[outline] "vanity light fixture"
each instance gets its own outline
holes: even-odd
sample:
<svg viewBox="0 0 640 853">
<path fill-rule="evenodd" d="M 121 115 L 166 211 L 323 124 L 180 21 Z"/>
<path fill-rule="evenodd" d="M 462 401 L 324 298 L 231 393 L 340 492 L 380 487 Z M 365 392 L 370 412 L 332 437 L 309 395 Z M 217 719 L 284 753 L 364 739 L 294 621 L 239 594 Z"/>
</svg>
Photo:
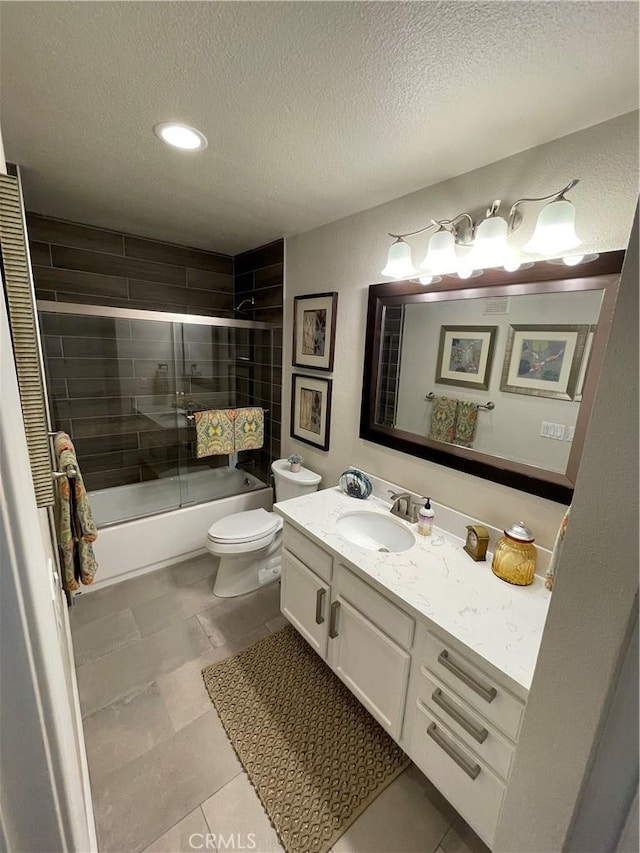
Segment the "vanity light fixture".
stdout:
<svg viewBox="0 0 640 853">
<path fill-rule="evenodd" d="M 162 141 L 171 146 L 184 150 L 192 151 L 203 150 L 206 148 L 208 143 L 206 137 L 197 129 L 184 124 L 172 122 L 162 122 L 155 125 L 153 129 L 156 136 Z"/>
<path fill-rule="evenodd" d="M 575 178 L 560 191 L 545 197 L 520 199 L 512 206 L 509 219 L 513 231 L 520 224 L 521 218 L 518 208 L 520 204 L 552 200 L 542 208 L 538 216 L 535 229 L 533 235 L 523 247 L 524 252 L 546 255 L 570 250 L 580 245 L 581 241 L 575 232 L 575 218 L 576 212 L 573 203 L 565 198 L 565 193 L 571 190 L 579 181 Z"/>
<path fill-rule="evenodd" d="M 496 200 L 488 209 L 483 219 L 476 224 L 469 214 L 462 213 L 452 219 L 434 220 L 423 228 L 402 234 L 389 234 L 395 241 L 389 250 L 387 263 L 381 274 L 397 279 L 409 279 L 417 274 L 411 258 L 411 249 L 404 239 L 421 234 L 433 228 L 437 229 L 429 241 L 426 255 L 420 267 L 428 277 L 456 274 L 463 279 L 475 276 L 488 268 L 501 267 L 510 272 L 525 268 L 524 260 L 509 244 L 509 237 L 522 223 L 521 205 L 544 202 L 548 202 L 539 213 L 534 232 L 523 248 L 524 253 L 543 255 L 559 255 L 578 246 L 581 242 L 575 231 L 575 207 L 565 196 L 580 181 L 573 179 L 562 189 L 544 197 L 518 199 L 511 207 L 508 218 L 499 215 L 501 200 Z M 472 251 L 463 253 L 464 248 Z"/>
<path fill-rule="evenodd" d="M 401 236 L 393 235 L 389 235 L 398 237 L 389 250 L 387 260 L 387 264 L 380 274 L 396 279 L 406 279 L 416 275 L 417 271 L 413 264 L 411 256 L 411 247 Z"/>
<path fill-rule="evenodd" d="M 550 259 L 547 262 L 553 265 L 563 265 L 571 267 L 592 262 L 596 260 L 600 257 L 599 253 L 589 253 L 585 254 L 571 255 L 560 258 Z"/>
<path fill-rule="evenodd" d="M 416 281 L 425 286 L 426 286 L 438 283 L 442 281 L 442 277 L 435 275 L 419 275 Z"/>
</svg>

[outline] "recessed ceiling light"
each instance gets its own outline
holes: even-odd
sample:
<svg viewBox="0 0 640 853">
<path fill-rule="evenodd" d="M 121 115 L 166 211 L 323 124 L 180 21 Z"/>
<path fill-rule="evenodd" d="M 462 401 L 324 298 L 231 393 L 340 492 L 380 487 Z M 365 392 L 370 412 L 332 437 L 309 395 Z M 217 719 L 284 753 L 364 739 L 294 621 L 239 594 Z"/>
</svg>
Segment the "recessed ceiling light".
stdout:
<svg viewBox="0 0 640 853">
<path fill-rule="evenodd" d="M 155 134 L 159 139 L 167 144 L 185 150 L 193 151 L 206 149 L 208 143 L 206 137 L 201 132 L 194 128 L 183 124 L 172 122 L 163 122 L 154 126 L 153 130 Z"/>
</svg>

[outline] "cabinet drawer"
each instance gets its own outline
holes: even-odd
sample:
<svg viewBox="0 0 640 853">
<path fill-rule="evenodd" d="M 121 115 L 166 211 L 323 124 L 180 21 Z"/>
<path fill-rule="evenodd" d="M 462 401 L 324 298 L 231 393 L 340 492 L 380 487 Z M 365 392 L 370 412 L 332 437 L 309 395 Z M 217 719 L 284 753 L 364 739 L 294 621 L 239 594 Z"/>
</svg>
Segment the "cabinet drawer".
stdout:
<svg viewBox="0 0 640 853">
<path fill-rule="evenodd" d="M 338 593 L 405 649 L 410 649 L 412 645 L 415 625 L 415 620 L 386 599 L 370 586 L 343 565 L 337 564 L 335 587 Z"/>
<path fill-rule="evenodd" d="M 285 523 L 283 537 L 284 548 L 293 554 L 302 562 L 310 568 L 324 580 L 330 583 L 332 576 L 333 557 L 291 525 Z"/>
<path fill-rule="evenodd" d="M 447 641 L 442 640 L 435 634 L 428 632 L 426 639 L 421 662 L 435 674 L 436 678 L 445 683 L 469 705 L 513 740 L 517 740 L 525 705 L 521 701 L 470 661 Z"/>
<path fill-rule="evenodd" d="M 441 720 L 453 733 L 504 779 L 508 779 L 514 752 L 514 747 L 454 693 L 448 689 L 441 683 L 436 682 L 423 665 L 418 675 L 419 682 L 416 696 L 434 717 Z"/>
<path fill-rule="evenodd" d="M 410 757 L 460 813 L 480 837 L 491 847 L 501 806 L 506 788 L 496 775 L 480 761 L 444 726 L 421 705 L 417 703 L 413 710 L 413 722 L 408 751 Z"/>
</svg>

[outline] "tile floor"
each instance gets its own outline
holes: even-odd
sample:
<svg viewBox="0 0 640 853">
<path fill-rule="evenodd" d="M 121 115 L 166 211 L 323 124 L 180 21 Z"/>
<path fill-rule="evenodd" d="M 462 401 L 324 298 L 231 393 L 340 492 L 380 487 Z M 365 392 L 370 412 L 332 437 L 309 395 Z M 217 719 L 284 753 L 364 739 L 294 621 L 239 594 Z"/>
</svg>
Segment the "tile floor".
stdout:
<svg viewBox="0 0 640 853">
<path fill-rule="evenodd" d="M 219 840 L 218 849 L 249 849 L 259 853 L 275 853 L 282 849 L 267 817 L 226 736 L 203 685 L 201 670 L 286 624 L 279 611 L 279 584 L 236 599 L 218 600 L 211 591 L 215 564 L 208 555 L 79 597 L 70 611 L 79 687 L 100 851 L 178 853 L 200 849 L 214 850 L 216 836 Z M 380 795 L 334 846 L 334 853 L 484 853 L 488 850 L 416 768 L 411 766 Z"/>
</svg>

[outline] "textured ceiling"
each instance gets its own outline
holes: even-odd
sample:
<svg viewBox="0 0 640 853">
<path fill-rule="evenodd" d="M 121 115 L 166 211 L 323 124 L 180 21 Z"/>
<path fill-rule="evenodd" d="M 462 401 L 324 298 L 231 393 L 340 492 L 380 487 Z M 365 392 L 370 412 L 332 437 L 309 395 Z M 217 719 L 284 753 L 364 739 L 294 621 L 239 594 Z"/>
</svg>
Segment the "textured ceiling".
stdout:
<svg viewBox="0 0 640 853">
<path fill-rule="evenodd" d="M 28 208 L 46 214 L 232 253 L 331 221 L 637 108 L 638 6 L 631 2 L 455 2 L 395 3 L 2 2 L 0 11 L 2 32 L 2 129 L 8 158 L 23 165 Z M 182 120 L 205 132 L 210 147 L 194 155 L 169 149 L 153 137 L 152 126 L 162 120 Z"/>
</svg>

